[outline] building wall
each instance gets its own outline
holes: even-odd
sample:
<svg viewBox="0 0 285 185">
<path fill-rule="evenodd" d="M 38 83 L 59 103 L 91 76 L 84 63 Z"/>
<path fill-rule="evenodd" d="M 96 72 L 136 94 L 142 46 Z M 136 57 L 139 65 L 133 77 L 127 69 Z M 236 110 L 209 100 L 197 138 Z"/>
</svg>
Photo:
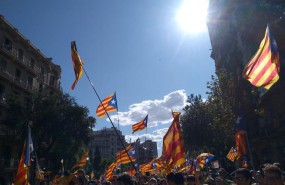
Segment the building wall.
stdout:
<svg viewBox="0 0 285 185">
<path fill-rule="evenodd" d="M 98 131 L 94 131 L 92 134 L 92 139 L 90 142 L 89 147 L 91 151 L 94 151 L 96 146 L 98 146 L 99 149 L 101 154 L 101 158 L 115 158 L 115 154 L 119 151 L 123 149 L 123 147 L 114 129 L 112 128 L 103 128 L 103 129 Z M 120 130 L 117 130 L 118 133 L 125 146 L 127 146 L 127 144 L 125 140 L 125 137 Z"/>
<path fill-rule="evenodd" d="M 249 140 L 254 162 L 257 166 L 266 162 L 285 162 L 285 145 L 281 142 L 285 132 L 285 100 L 283 93 L 285 90 L 284 72 L 285 50 L 285 17 L 283 12 L 285 11 L 284 2 L 277 0 L 264 1 L 254 0 L 249 1 L 241 0 L 234 1 L 222 0 L 210 0 L 208 18 L 208 28 L 212 49 L 211 57 L 215 60 L 216 68 L 217 73 L 220 69 L 224 69 L 233 75 L 237 84 L 237 101 L 239 101 L 240 107 L 245 113 L 245 117 Z M 260 91 L 249 83 L 249 82 L 242 78 L 242 72 L 248 62 L 258 49 L 261 42 L 264 36 L 265 29 L 268 23 L 275 38 L 279 51 L 281 63 L 281 72 L 279 81 L 263 96 L 258 92 Z"/>
<path fill-rule="evenodd" d="M 47 57 L 27 39 L 0 14 L 0 181 L 12 181 L 16 171 L 20 156 L 12 156 L 12 154 L 17 154 L 14 141 L 13 139 L 17 134 L 17 132 L 9 129 L 2 124 L 1 121 L 7 114 L 6 110 L 7 106 L 5 102 L 6 98 L 9 94 L 17 95 L 20 99 L 24 106 L 29 103 L 33 94 L 39 92 L 48 95 L 56 91 L 60 91 L 61 70 L 60 66 L 56 65 L 52 62 L 52 59 Z"/>
<path fill-rule="evenodd" d="M 60 91 L 61 67 L 52 63 L 52 59 L 47 57 L 28 40 L 15 28 L 2 16 L 0 16 L 0 96 L 2 101 L 4 101 L 6 95 L 10 93 L 19 95 L 22 99 L 24 104 L 29 96 L 35 92 L 43 92 L 50 93 L 54 91 Z"/>
</svg>

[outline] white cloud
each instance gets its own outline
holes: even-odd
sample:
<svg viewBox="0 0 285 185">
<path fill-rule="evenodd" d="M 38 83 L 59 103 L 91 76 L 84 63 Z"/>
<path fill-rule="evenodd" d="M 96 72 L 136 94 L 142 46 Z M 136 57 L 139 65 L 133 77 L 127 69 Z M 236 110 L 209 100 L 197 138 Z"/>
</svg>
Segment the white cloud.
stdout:
<svg viewBox="0 0 285 185">
<path fill-rule="evenodd" d="M 148 127 L 152 127 L 156 126 L 160 123 L 162 124 L 166 124 L 172 121 L 172 117 L 170 113 L 171 110 L 176 111 L 182 111 L 182 110 L 185 106 L 186 105 L 187 97 L 185 90 L 178 90 L 173 92 L 172 92 L 164 96 L 163 99 L 157 100 L 146 100 L 139 103 L 136 103 L 129 106 L 129 110 L 126 112 L 118 112 L 120 123 L 120 125 L 125 126 L 134 124 L 140 121 L 148 114 Z M 117 122 L 117 117 L 118 116 L 114 115 L 110 118 L 115 122 Z"/>
</svg>

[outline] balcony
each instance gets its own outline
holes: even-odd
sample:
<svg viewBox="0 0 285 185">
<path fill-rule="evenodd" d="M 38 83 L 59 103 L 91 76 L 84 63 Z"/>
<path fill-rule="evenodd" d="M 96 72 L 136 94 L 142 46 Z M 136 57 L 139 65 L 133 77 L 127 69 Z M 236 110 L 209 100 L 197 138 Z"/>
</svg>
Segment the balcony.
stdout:
<svg viewBox="0 0 285 185">
<path fill-rule="evenodd" d="M 16 78 L 16 77 L 5 70 L 1 69 L 3 70 L 0 70 L 0 77 L 4 78 L 5 79 L 11 83 L 31 93 L 32 93 L 38 90 L 38 88 L 30 85 L 31 84 L 26 83 L 20 79 Z"/>
<path fill-rule="evenodd" d="M 22 66 L 27 70 L 35 75 L 35 76 L 39 74 L 40 72 L 40 71 L 39 67 L 36 66 L 32 64 L 31 60 L 27 59 L 26 57 L 22 57 L 18 56 L 17 52 L 16 50 L 12 48 L 12 49 L 7 48 L 2 45 L 0 47 L 0 51 L 1 51 L 12 58 L 15 61 Z"/>
</svg>

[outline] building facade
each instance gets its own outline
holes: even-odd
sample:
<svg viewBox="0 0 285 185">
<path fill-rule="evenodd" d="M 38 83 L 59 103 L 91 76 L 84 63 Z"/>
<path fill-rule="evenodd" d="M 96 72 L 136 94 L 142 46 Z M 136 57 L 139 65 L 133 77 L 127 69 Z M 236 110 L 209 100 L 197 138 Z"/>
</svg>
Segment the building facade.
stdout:
<svg viewBox="0 0 285 185">
<path fill-rule="evenodd" d="M 1 122 L 7 113 L 6 110 L 8 106 L 5 101 L 8 95 L 16 95 L 24 106 L 31 102 L 31 98 L 33 94 L 38 92 L 47 95 L 56 92 L 61 91 L 60 83 L 61 77 L 61 70 L 60 66 L 53 63 L 51 58 L 47 57 L 27 39 L 0 14 L 0 179 L 2 182 L 3 177 L 7 179 L 16 171 L 19 159 L 13 158 L 12 153 L 17 152 L 12 142 L 16 142 L 13 139 L 17 133 L 16 132 L 5 127 Z"/>
<path fill-rule="evenodd" d="M 117 152 L 123 149 L 123 147 L 121 141 L 123 142 L 126 147 L 127 145 L 127 144 L 125 140 L 125 137 L 120 130 L 116 129 L 118 134 L 117 136 L 115 129 L 114 131 L 114 128 L 104 128 L 101 130 L 97 131 L 93 131 L 93 132 L 91 135 L 91 140 L 89 144 L 90 152 L 91 150 L 91 155 L 94 155 L 95 148 L 98 147 L 101 155 L 101 158 L 108 158 L 110 159 L 115 158 Z"/>
<path fill-rule="evenodd" d="M 269 162 L 279 162 L 284 164 L 285 160 L 285 146 L 284 142 L 285 126 L 285 98 L 283 94 L 285 90 L 284 72 L 285 50 L 285 18 L 284 13 L 285 9 L 284 2 L 279 0 L 262 1 L 256 0 L 247 1 L 241 0 L 234 1 L 222 0 L 210 0 L 208 12 L 208 28 L 212 49 L 211 57 L 214 59 L 217 73 L 221 70 L 225 70 L 233 76 L 237 87 L 236 98 L 240 107 L 236 109 L 241 109 L 245 113 L 244 118 L 245 118 L 250 147 L 248 147 L 252 152 L 252 160 L 256 166 Z M 275 38 L 278 47 L 281 66 L 279 81 L 271 87 L 269 91 L 264 94 L 260 93 L 260 89 L 253 86 L 242 77 L 242 71 L 258 49 L 261 42 L 264 36 L 267 23 L 270 27 L 271 32 Z"/>
<path fill-rule="evenodd" d="M 157 143 L 152 141 L 153 140 L 145 140 L 145 141 L 141 143 L 137 143 L 137 149 L 138 163 L 140 164 L 144 164 L 149 162 L 158 156 L 157 149 Z"/>
</svg>

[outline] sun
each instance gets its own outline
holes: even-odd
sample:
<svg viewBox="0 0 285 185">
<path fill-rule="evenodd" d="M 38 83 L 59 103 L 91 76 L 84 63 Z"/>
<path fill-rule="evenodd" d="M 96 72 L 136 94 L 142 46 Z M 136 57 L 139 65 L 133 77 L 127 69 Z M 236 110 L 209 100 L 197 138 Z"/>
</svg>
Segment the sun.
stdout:
<svg viewBox="0 0 285 185">
<path fill-rule="evenodd" d="M 208 0 L 184 0 L 184 1 L 179 9 L 177 13 L 176 19 L 182 30 L 187 33 L 194 33 L 203 32 L 207 30 L 206 24 L 207 14 L 208 4 Z"/>
</svg>

